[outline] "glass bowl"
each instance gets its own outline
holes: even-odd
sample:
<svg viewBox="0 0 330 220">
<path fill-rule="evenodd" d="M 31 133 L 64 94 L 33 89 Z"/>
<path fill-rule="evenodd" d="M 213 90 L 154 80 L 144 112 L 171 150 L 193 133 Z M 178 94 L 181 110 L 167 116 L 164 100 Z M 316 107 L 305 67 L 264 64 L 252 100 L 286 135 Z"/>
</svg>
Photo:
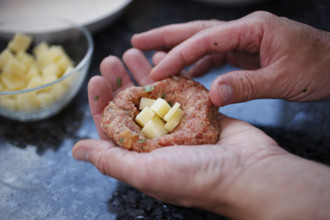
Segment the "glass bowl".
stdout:
<svg viewBox="0 0 330 220">
<path fill-rule="evenodd" d="M 88 30 L 81 26 L 64 19 L 52 17 L 37 17 L 33 18 L 20 18 L 0 21 L 0 52 L 5 49 L 16 33 L 22 33 L 32 36 L 32 43 L 27 52 L 32 54 L 32 49 L 41 42 L 45 41 L 50 45 L 62 46 L 66 53 L 73 62 L 73 67 L 60 77 L 53 81 L 45 82 L 37 87 L 26 89 L 25 88 L 15 91 L 9 91 L 5 88 L 4 83 L 0 77 L 0 115 L 9 118 L 21 121 L 31 121 L 43 119 L 51 116 L 57 113 L 67 105 L 76 95 L 84 81 L 89 68 L 94 47 L 92 37 Z"/>
</svg>

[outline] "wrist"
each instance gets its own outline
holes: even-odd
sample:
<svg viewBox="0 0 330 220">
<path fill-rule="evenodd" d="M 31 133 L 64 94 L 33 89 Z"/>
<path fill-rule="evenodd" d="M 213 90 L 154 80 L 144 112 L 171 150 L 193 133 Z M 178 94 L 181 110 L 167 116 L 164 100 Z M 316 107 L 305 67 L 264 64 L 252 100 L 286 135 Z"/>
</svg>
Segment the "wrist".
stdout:
<svg viewBox="0 0 330 220">
<path fill-rule="evenodd" d="M 242 173 L 232 185 L 227 195 L 228 216 L 237 219 L 316 219 L 314 218 L 326 219 L 330 217 L 330 212 L 327 207 L 330 203 L 330 168 L 314 162 L 303 159 L 287 153 L 270 157 L 255 164 Z"/>
</svg>

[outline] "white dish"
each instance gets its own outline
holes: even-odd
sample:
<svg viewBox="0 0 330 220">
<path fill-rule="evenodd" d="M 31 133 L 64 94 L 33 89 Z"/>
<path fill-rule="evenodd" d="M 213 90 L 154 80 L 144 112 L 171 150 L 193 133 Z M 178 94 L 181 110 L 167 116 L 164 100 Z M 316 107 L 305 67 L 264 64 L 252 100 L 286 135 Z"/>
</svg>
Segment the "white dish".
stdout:
<svg viewBox="0 0 330 220">
<path fill-rule="evenodd" d="M 128 5 L 133 0 L 0 0 L 0 20 L 5 20 L 20 17 L 30 17 L 28 16 L 37 17 L 43 16 L 60 17 L 65 18 L 77 24 L 85 26 L 92 32 L 94 32 L 113 22 Z"/>
</svg>

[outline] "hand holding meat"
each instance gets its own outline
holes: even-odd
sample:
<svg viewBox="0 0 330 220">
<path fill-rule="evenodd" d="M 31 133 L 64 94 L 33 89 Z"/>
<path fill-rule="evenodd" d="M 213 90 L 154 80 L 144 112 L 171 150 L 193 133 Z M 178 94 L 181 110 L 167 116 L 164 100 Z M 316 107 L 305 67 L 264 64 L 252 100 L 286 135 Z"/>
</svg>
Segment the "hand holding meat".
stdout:
<svg viewBox="0 0 330 220">
<path fill-rule="evenodd" d="M 102 76 L 96 76 L 91 79 L 88 86 L 88 92 L 91 111 L 97 128 L 102 140 L 82 140 L 73 147 L 73 156 L 77 159 L 91 162 L 103 173 L 119 180 L 125 182 L 149 195 L 166 202 L 187 207 L 195 207 L 205 209 L 235 219 L 309 219 L 317 217 L 327 219 L 330 215 L 328 205 L 330 201 L 329 185 L 330 181 L 329 168 L 320 164 L 296 157 L 280 148 L 277 143 L 260 130 L 244 122 L 219 114 L 218 122 L 222 129 L 217 143 L 213 145 L 195 145 L 169 146 L 157 149 L 147 153 L 140 153 L 120 148 L 105 135 L 100 125 L 104 108 L 119 92 L 134 85 L 120 60 L 115 57 L 111 56 L 104 59 L 101 65 Z M 132 49 L 124 54 L 124 62 L 140 85 L 146 85 L 154 82 L 148 75 L 152 68 L 148 61 L 139 50 Z"/>
</svg>

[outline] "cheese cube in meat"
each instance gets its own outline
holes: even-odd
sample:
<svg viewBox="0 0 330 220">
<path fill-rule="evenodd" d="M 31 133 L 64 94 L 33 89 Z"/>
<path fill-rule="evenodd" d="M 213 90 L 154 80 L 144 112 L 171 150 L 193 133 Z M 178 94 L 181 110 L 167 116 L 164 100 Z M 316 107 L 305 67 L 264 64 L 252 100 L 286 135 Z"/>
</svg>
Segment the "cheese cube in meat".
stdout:
<svg viewBox="0 0 330 220">
<path fill-rule="evenodd" d="M 153 118 L 155 114 L 149 107 L 146 107 L 136 116 L 135 121 L 142 127 L 146 126 L 144 125 Z"/>
<path fill-rule="evenodd" d="M 153 99 L 142 97 L 140 101 L 139 108 L 139 110 L 143 110 L 145 107 L 149 107 L 149 108 L 153 105 L 156 100 L 154 99 Z"/>
<path fill-rule="evenodd" d="M 180 122 L 184 115 L 183 111 L 179 108 L 177 108 L 173 114 L 167 122 L 164 127 L 170 132 L 172 132 L 177 126 Z"/>
<path fill-rule="evenodd" d="M 156 138 L 160 136 L 168 133 L 168 132 L 164 127 L 165 124 L 159 117 L 155 116 L 144 126 L 144 127 L 141 131 L 147 138 L 151 139 Z"/>
<path fill-rule="evenodd" d="M 171 109 L 171 107 L 167 102 L 167 101 L 161 98 L 158 98 L 150 108 L 161 118 L 163 118 L 167 112 Z"/>
</svg>

